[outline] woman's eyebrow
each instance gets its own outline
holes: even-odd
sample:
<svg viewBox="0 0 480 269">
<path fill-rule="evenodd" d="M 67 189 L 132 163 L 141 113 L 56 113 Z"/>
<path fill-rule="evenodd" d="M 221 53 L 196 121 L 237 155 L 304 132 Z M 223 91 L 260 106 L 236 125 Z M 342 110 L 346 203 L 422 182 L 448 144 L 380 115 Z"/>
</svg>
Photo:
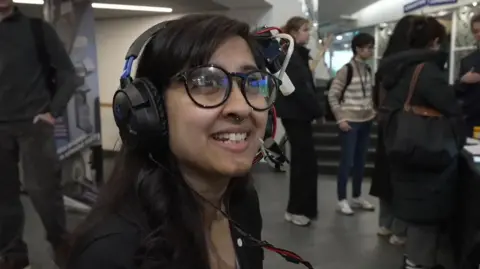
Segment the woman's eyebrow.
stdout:
<svg viewBox="0 0 480 269">
<path fill-rule="evenodd" d="M 240 70 L 244 72 L 252 71 L 256 70 L 260 70 L 259 69 L 256 65 L 249 64 L 248 64 L 241 66 Z"/>
</svg>

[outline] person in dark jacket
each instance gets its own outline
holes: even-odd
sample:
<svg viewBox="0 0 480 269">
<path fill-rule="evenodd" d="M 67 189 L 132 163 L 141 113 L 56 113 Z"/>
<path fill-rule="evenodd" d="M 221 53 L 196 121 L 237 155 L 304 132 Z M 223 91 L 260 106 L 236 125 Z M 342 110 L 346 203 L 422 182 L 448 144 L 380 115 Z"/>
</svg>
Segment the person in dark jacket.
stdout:
<svg viewBox="0 0 480 269">
<path fill-rule="evenodd" d="M 316 95 L 313 77 L 309 64 L 310 59 L 309 51 L 305 46 L 309 39 L 310 23 L 307 19 L 300 17 L 294 17 L 288 20 L 284 28 L 284 32 L 290 34 L 294 39 L 296 43 L 294 52 L 287 68 L 286 72 L 295 87 L 295 91 L 291 94 L 287 96 L 279 95 L 275 106 L 278 116 L 281 120 L 290 144 L 291 149 L 290 160 L 290 183 L 289 200 L 285 219 L 294 224 L 300 226 L 306 226 L 310 224 L 311 220 L 317 218 L 317 161 L 314 146 L 313 138 L 312 121 L 322 117 L 322 111 Z"/>
<path fill-rule="evenodd" d="M 403 42 L 399 43 L 396 52 L 383 59 L 378 72 L 382 78 L 381 86 L 386 92 L 382 106 L 387 111 L 403 108 L 414 72 L 419 64 L 425 64 L 420 74 L 411 103 L 414 105 L 433 109 L 456 122 L 461 122 L 462 116 L 461 108 L 455 99 L 454 89 L 448 84 L 447 75 L 444 69 L 448 54 L 439 50 L 447 36 L 445 27 L 432 17 L 416 16 L 410 20 L 410 25 L 406 28 L 398 24 L 392 35 L 406 35 L 401 31 L 407 31 L 407 37 Z M 456 161 L 440 170 L 433 171 L 421 166 L 410 166 L 403 163 L 392 162 L 389 158 L 390 178 L 392 189 L 391 205 L 395 217 L 407 221 L 407 238 L 405 252 L 404 268 L 410 269 L 429 268 L 443 268 L 437 264 L 436 258 L 437 246 L 441 224 L 451 217 L 454 203 L 455 185 L 458 175 L 458 169 Z"/>
<path fill-rule="evenodd" d="M 404 221 L 400 220 L 394 216 L 391 206 L 392 190 L 390 179 L 390 169 L 389 164 L 385 150 L 383 128 L 377 128 L 377 141 L 375 155 L 375 164 L 371 184 L 370 195 L 378 197 L 380 201 L 379 214 L 379 226 L 378 235 L 388 237 L 389 241 L 392 245 L 404 245 L 406 238 L 406 225 Z M 410 29 L 412 22 L 417 16 L 412 15 L 406 15 L 396 25 L 396 31 L 391 35 L 388 43 L 382 58 L 387 59 L 392 55 L 405 50 L 405 42 L 409 37 L 408 29 Z M 373 100 L 374 106 L 377 112 L 377 121 L 379 126 L 382 126 L 384 117 L 382 117 L 384 110 L 383 103 L 385 96 L 385 91 L 382 86 L 383 76 L 382 72 L 377 72 L 375 76 L 375 83 L 373 91 Z M 389 74 L 386 71 L 385 77 Z M 383 60 L 380 64 L 382 67 Z"/>
<path fill-rule="evenodd" d="M 61 183 L 60 167 L 54 135 L 54 125 L 57 117 L 62 116 L 69 101 L 76 88 L 77 77 L 73 65 L 67 52 L 55 31 L 50 25 L 41 21 L 35 22 L 25 16 L 16 8 L 11 0 L 0 0 L 0 165 L 1 169 L 0 194 L 0 268 L 23 268 L 29 265 L 27 246 L 22 239 L 23 233 L 24 214 L 20 197 L 20 182 L 19 163 L 22 164 L 23 189 L 27 192 L 45 227 L 47 239 L 53 248 L 56 257 L 60 255 L 66 232 L 66 222 Z M 51 77 L 38 53 L 38 49 L 32 22 L 36 24 L 43 33 L 45 45 L 51 66 L 55 69 Z M 48 82 L 53 79 L 55 86 Z M 57 258 L 56 263 L 62 263 Z"/>
<path fill-rule="evenodd" d="M 67 269 L 111 269 L 158 268 L 180 269 L 195 268 L 263 268 L 263 251 L 247 234 L 261 241 L 262 222 L 257 193 L 251 183 L 249 173 L 265 132 L 269 108 L 273 105 L 278 87 L 274 82 L 267 88 L 257 81 L 274 80 L 272 75 L 259 71 L 265 69 L 263 59 L 259 60 L 254 54 L 255 44 L 247 24 L 219 15 L 200 14 L 187 16 L 168 22 L 145 44 L 134 43 L 134 47 L 144 45 L 143 52 L 139 59 L 135 81 L 114 96 L 115 118 L 122 140 L 122 147 L 110 178 L 99 195 L 98 201 L 87 218 L 74 234 L 72 249 Z M 145 107 L 132 108 L 123 93 L 130 92 L 130 99 L 144 93 L 145 98 L 157 98 L 148 102 L 151 113 L 161 114 L 157 123 L 150 127 L 129 124 L 140 118 Z M 141 91 L 141 85 L 150 85 L 149 90 Z M 165 126 L 165 131 L 157 132 L 157 126 Z M 239 83 L 244 79 L 255 83 Z"/>
<path fill-rule="evenodd" d="M 477 43 L 477 49 L 462 59 L 461 58 L 459 69 L 459 78 L 456 83 L 457 95 L 461 101 L 464 114 L 466 120 L 468 136 L 473 137 L 473 130 L 475 126 L 480 126 L 480 53 Z M 474 15 L 471 20 L 471 29 L 474 36 L 478 43 L 480 40 L 480 14 Z"/>
</svg>

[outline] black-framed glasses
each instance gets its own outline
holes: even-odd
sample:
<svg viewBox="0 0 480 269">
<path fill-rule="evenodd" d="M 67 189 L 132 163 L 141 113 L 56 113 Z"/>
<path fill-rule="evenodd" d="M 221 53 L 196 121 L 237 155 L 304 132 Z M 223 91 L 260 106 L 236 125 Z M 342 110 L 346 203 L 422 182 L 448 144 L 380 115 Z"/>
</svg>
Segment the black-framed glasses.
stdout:
<svg viewBox="0 0 480 269">
<path fill-rule="evenodd" d="M 215 108 L 224 104 L 232 93 L 233 83 L 237 83 L 248 105 L 257 111 L 265 111 L 272 107 L 280 87 L 281 81 L 270 73 L 258 70 L 249 71 L 245 73 L 231 73 L 220 67 L 213 65 L 202 65 L 178 74 L 175 78 L 183 80 L 188 95 L 195 104 L 203 108 Z"/>
</svg>

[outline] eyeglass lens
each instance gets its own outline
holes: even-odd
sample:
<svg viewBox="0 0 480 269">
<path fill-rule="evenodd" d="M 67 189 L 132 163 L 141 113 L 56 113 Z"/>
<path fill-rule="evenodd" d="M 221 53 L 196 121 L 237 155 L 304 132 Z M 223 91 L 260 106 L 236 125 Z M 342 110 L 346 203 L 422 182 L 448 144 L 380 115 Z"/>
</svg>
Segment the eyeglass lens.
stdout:
<svg viewBox="0 0 480 269">
<path fill-rule="evenodd" d="M 240 87 L 247 103 L 253 108 L 259 110 L 269 109 L 275 100 L 278 84 L 274 77 L 270 73 L 259 71 L 255 71 L 242 74 L 229 74 L 217 67 L 209 66 L 207 67 L 199 67 L 187 73 L 186 78 L 187 89 L 188 93 L 194 102 L 203 107 L 210 108 L 219 106 L 227 100 L 232 90 L 233 85 Z"/>
</svg>

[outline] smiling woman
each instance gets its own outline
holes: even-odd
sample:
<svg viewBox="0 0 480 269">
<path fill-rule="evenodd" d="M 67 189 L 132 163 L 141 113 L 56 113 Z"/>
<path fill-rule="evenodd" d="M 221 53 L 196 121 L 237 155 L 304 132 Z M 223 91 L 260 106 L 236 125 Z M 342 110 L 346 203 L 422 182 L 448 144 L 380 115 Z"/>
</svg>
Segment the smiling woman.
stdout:
<svg viewBox="0 0 480 269">
<path fill-rule="evenodd" d="M 210 15 L 193 15 L 155 26 L 137 39 L 129 52 L 121 88 L 114 96 L 113 108 L 123 145 L 111 177 L 104 187 L 97 204 L 85 221 L 75 232 L 68 269 L 159 268 L 262 268 L 263 251 L 259 248 L 242 248 L 246 233 L 256 238 L 260 238 L 262 224 L 256 191 L 249 182 L 249 172 L 265 132 L 268 110 L 273 104 L 279 84 L 279 80 L 263 70 L 263 59 L 255 57 L 254 42 L 250 34 L 248 25 L 222 16 Z M 143 53 L 140 58 L 135 80 L 130 78 L 129 73 L 133 61 L 143 47 Z M 218 208 L 227 213 L 227 218 Z M 240 225 L 244 231 L 237 230 Z"/>
</svg>

